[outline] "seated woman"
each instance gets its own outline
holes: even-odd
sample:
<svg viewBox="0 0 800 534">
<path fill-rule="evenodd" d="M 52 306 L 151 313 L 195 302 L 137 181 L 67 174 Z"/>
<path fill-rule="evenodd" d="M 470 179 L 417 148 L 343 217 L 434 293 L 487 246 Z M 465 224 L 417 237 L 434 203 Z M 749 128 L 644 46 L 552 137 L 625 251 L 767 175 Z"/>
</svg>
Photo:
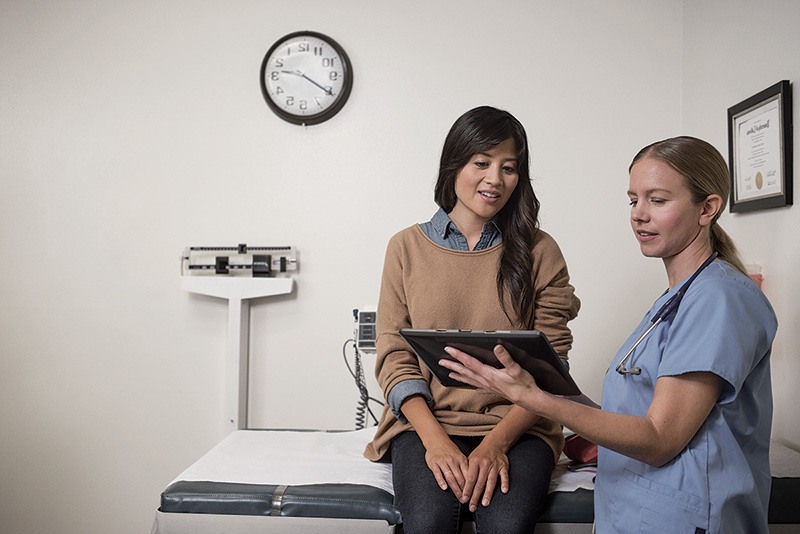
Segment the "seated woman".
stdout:
<svg viewBox="0 0 800 534">
<path fill-rule="evenodd" d="M 573 341 L 567 322 L 576 316 L 579 308 L 563 256 L 554 239 L 537 227 L 539 204 L 530 182 L 527 138 L 523 126 L 508 112 L 481 106 L 462 115 L 451 128 L 444 145 L 434 200 L 441 207 L 429 222 L 412 226 L 396 234 L 388 243 L 377 315 L 378 327 L 376 375 L 388 401 L 374 439 L 364 453 L 374 461 L 391 458 L 396 505 L 401 511 L 405 534 L 458 532 L 461 508 L 468 505 L 481 532 L 531 532 L 545 506 L 551 472 L 564 444 L 560 425 L 514 405 L 501 396 L 442 386 L 420 362 L 398 332 L 402 328 L 493 329 L 537 329 L 547 334 L 559 355 L 565 359 Z"/>
</svg>

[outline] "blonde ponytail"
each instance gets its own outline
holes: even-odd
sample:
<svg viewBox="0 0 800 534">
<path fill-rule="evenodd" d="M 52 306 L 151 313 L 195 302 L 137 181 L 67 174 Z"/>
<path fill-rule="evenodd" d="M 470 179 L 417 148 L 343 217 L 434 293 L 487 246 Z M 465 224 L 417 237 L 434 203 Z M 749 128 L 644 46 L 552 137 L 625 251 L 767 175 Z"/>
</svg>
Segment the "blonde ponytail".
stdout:
<svg viewBox="0 0 800 534">
<path fill-rule="evenodd" d="M 718 253 L 720 259 L 724 260 L 739 271 L 748 276 L 748 274 L 740 257 L 736 246 L 732 239 L 722 228 L 716 221 L 711 225 L 710 232 L 710 236 L 712 248 Z"/>
</svg>

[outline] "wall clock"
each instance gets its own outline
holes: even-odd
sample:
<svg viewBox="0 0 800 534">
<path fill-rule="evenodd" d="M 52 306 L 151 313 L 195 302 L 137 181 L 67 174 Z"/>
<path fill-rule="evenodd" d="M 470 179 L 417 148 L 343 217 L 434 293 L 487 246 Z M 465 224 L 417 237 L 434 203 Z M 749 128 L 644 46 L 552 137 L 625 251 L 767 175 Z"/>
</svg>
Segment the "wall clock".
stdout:
<svg viewBox="0 0 800 534">
<path fill-rule="evenodd" d="M 293 124 L 308 125 L 318 124 L 331 118 L 341 110 L 350 95 L 353 79 L 351 63 L 344 49 L 333 39 L 323 34 L 311 31 L 300 31 L 286 35 L 275 42 L 266 53 L 261 65 L 260 82 L 263 95 L 270 109 L 283 119 Z"/>
</svg>

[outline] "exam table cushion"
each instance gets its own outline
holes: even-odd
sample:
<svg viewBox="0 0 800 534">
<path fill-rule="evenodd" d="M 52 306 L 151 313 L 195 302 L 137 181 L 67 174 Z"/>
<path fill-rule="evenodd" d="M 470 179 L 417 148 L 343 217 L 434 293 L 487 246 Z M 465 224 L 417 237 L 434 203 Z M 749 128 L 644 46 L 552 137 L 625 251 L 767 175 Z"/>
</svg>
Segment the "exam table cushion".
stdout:
<svg viewBox="0 0 800 534">
<path fill-rule="evenodd" d="M 317 484 L 294 486 L 228 483 L 200 481 L 191 482 L 179 481 L 170 485 L 162 495 L 161 510 L 165 512 L 222 514 L 227 515 L 280 515 L 294 517 L 336 518 L 353 519 L 379 519 L 393 525 L 400 522 L 400 512 L 394 507 L 392 494 L 371 486 L 359 484 Z"/>
</svg>

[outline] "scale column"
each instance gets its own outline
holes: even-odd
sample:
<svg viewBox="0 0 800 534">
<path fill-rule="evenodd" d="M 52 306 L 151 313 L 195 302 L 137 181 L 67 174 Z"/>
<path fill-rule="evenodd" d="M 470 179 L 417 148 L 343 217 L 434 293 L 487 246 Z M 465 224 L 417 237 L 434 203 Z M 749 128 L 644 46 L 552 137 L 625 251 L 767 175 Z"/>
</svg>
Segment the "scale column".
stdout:
<svg viewBox="0 0 800 534">
<path fill-rule="evenodd" d="M 182 276 L 182 288 L 190 292 L 219 298 L 228 299 L 228 312 L 227 351 L 225 377 L 225 418 L 224 425 L 226 433 L 248 428 L 249 345 L 250 299 L 289 294 L 293 288 L 293 278 L 243 278 L 200 276 Z"/>
<path fill-rule="evenodd" d="M 250 306 L 249 301 L 236 298 L 229 299 L 227 351 L 228 355 L 226 361 L 226 393 L 227 398 L 225 404 L 226 432 L 248 428 L 248 397 L 249 375 L 249 318 Z"/>
</svg>

